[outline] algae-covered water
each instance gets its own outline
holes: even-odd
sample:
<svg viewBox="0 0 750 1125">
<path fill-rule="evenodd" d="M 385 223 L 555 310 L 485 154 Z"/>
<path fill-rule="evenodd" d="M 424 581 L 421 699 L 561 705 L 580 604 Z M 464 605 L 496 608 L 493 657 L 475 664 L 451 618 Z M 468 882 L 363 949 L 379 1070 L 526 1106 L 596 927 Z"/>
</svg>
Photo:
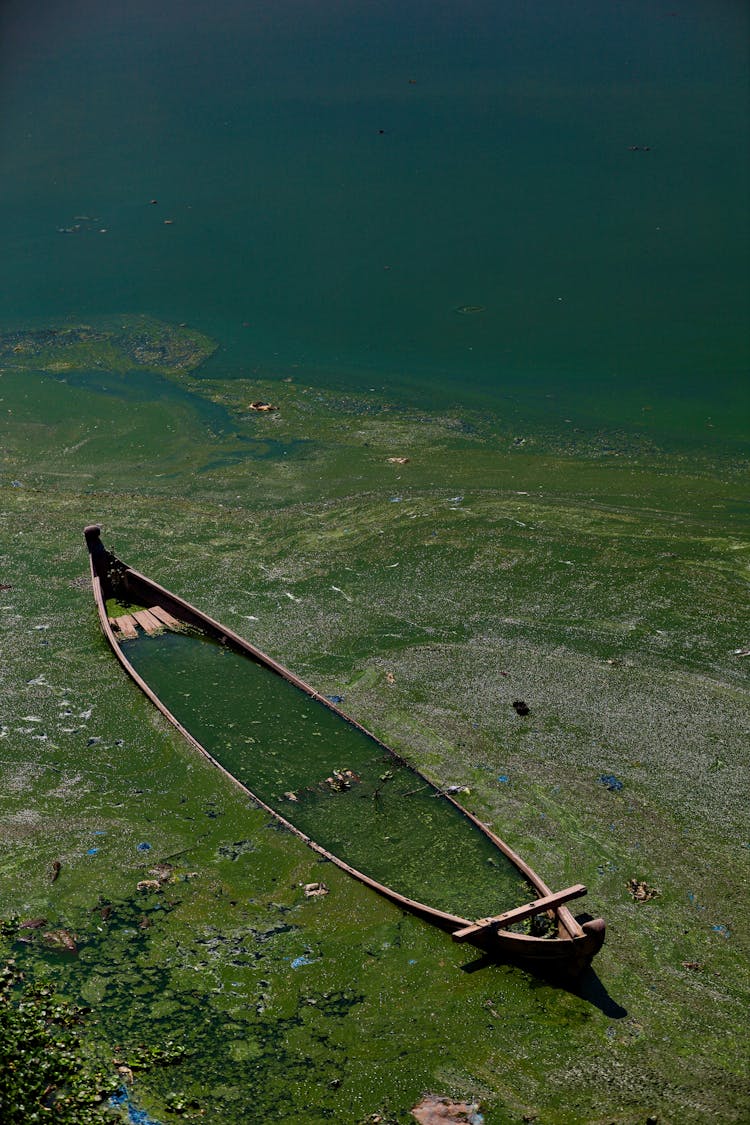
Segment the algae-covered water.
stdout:
<svg viewBox="0 0 750 1125">
<path fill-rule="evenodd" d="M 67 996 L 91 1007 L 83 1034 L 104 1065 L 128 1064 L 130 1105 L 157 1121 L 407 1123 L 424 1093 L 478 1102 L 487 1125 L 747 1121 L 748 877 L 748 300 L 747 9 L 740 4 L 407 4 L 104 3 L 7 0 L 0 12 L 0 264 L 4 292 L 0 320 L 0 900 L 4 917 L 47 921 L 4 938 L 30 982 L 51 976 Z M 268 651 L 443 787 L 462 785 L 467 806 L 525 857 L 553 889 L 585 882 L 585 909 L 607 920 L 607 941 L 586 978 L 568 987 L 480 957 L 323 862 L 186 746 L 124 675 L 96 626 L 81 528 L 93 521 L 116 554 Z M 378 805 L 353 788 L 319 802 L 337 808 Z M 75 939 L 76 955 L 42 936 L 62 929 Z M 328 895 L 305 898 L 309 882 L 325 882 Z"/>
<path fill-rule="evenodd" d="M 496 914 L 537 897 L 534 889 L 494 844 L 402 761 L 319 702 L 249 658 L 194 631 L 186 634 L 167 633 L 123 642 L 125 656 L 183 726 L 238 780 L 322 847 L 370 877 L 405 896 L 460 917 L 476 918 Z"/>
</svg>

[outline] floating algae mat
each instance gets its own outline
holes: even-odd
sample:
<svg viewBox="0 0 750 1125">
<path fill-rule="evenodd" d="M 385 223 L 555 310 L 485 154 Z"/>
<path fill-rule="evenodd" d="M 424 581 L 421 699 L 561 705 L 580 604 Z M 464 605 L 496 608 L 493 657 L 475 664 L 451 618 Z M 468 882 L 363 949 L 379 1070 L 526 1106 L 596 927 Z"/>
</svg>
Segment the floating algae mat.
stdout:
<svg viewBox="0 0 750 1125">
<path fill-rule="evenodd" d="M 367 875 L 405 895 L 470 918 L 509 909 L 535 897 L 535 891 L 489 839 L 471 825 L 460 811 L 444 800 L 414 772 L 358 728 L 271 671 L 196 631 L 139 637 L 123 643 L 123 653 L 178 720 L 226 768 L 265 803 L 278 810 L 315 841 Z"/>
</svg>

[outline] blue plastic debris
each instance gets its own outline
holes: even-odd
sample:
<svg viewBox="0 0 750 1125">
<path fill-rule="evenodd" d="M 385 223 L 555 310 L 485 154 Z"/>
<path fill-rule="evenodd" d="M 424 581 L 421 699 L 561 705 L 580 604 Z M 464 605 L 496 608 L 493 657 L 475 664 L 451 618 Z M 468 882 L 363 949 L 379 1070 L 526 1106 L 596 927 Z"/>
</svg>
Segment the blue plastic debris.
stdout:
<svg viewBox="0 0 750 1125">
<path fill-rule="evenodd" d="M 88 849 L 86 854 L 90 855 L 94 855 L 98 853 L 100 849 L 96 848 L 92 848 Z"/>
<path fill-rule="evenodd" d="M 717 924 L 712 926 L 712 931 L 720 934 L 725 937 L 729 937 L 731 932 L 727 926 L 722 924 Z"/>
<path fill-rule="evenodd" d="M 291 967 L 295 969 L 315 963 L 314 960 L 306 955 L 301 955 L 292 960 Z"/>
<path fill-rule="evenodd" d="M 613 774 L 608 774 L 598 776 L 597 780 L 606 787 L 609 791 L 618 792 L 623 789 L 624 783 Z"/>
<path fill-rule="evenodd" d="M 389 498 L 389 502 L 394 503 L 402 502 L 402 497 L 400 496 L 394 496 Z"/>
<path fill-rule="evenodd" d="M 11 482 L 12 487 L 16 488 L 21 487 L 22 487 L 22 482 L 17 480 L 15 480 Z"/>
<path fill-rule="evenodd" d="M 134 1107 L 131 1102 L 128 1106 L 128 1117 L 130 1125 L 161 1125 L 158 1121 L 150 1116 L 145 1110 L 140 1110 Z"/>
<path fill-rule="evenodd" d="M 137 845 L 137 850 L 143 852 L 151 850 L 151 845 L 146 842 L 142 842 Z"/>
<path fill-rule="evenodd" d="M 340 695 L 327 695 L 326 699 L 334 704 L 339 704 L 344 701 L 344 697 Z"/>
<path fill-rule="evenodd" d="M 408 962 L 409 965 L 413 965 L 417 963 L 416 959 L 409 959 Z"/>
<path fill-rule="evenodd" d="M 503 783 L 504 784 L 509 782 L 509 778 L 508 775 L 499 775 L 497 779 L 499 783 Z"/>
<path fill-rule="evenodd" d="M 126 1087 L 120 1087 L 109 1099 L 109 1105 L 116 1108 L 121 1107 L 127 1108 L 128 1116 L 128 1122 L 132 1125 L 162 1125 L 157 1119 L 151 1117 L 145 1110 L 141 1110 L 135 1107 L 130 1098 L 130 1094 Z"/>
</svg>

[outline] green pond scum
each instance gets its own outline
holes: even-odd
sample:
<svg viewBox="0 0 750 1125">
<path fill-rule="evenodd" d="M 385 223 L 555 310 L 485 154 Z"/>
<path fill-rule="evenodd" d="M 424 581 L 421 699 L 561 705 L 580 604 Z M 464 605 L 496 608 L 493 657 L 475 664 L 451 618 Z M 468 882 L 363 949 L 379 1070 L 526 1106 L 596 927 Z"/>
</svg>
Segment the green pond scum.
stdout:
<svg viewBox="0 0 750 1125">
<path fill-rule="evenodd" d="M 28 430 L 22 449 L 9 444 L 3 471 L 2 881 L 7 950 L 29 981 L 52 981 L 62 997 L 93 1010 L 79 1032 L 94 1051 L 132 1072 L 128 1104 L 158 1120 L 243 1121 L 248 1113 L 299 1122 L 408 1121 L 423 1092 L 477 1100 L 487 1122 L 548 1121 L 743 1120 L 748 1108 L 744 1085 L 747 904 L 740 890 L 745 844 L 748 701 L 741 632 L 747 584 L 747 515 L 740 502 L 745 467 L 733 458 L 684 461 L 635 447 L 603 462 L 593 447 L 572 450 L 541 429 L 516 448 L 499 419 L 385 409 L 377 397 L 326 394 L 294 383 L 205 385 L 240 425 L 304 443 L 304 454 L 159 475 L 170 455 L 158 426 L 142 430 L 145 473 L 116 453 L 75 451 L 76 472 L 64 477 L 44 466 L 67 416 Z M 468 807 L 489 822 L 555 887 L 581 880 L 590 888 L 586 906 L 607 919 L 609 937 L 590 974 L 574 986 L 492 962 L 380 899 L 319 858 L 252 805 L 180 739 L 124 676 L 98 630 L 80 528 L 94 516 L 117 554 L 245 635 L 327 694 L 441 785 L 466 785 Z M 88 432 L 104 416 L 103 396 L 80 385 L 70 391 L 87 410 L 75 423 Z M 228 436 L 205 432 L 189 448 L 194 467 L 219 459 Z M 137 641 L 157 671 L 159 645 L 189 645 L 190 635 Z M 276 414 L 249 415 L 245 399 L 273 399 Z M 186 675 L 170 686 L 187 697 L 206 688 Z M 282 734 L 284 700 L 264 702 Z M 633 896 L 631 879 L 658 892 L 643 902 Z M 310 882 L 325 882 L 328 895 L 305 898 Z M 3 371 L 4 401 L 20 405 Z M 76 952 L 44 934 L 70 934 Z"/>
<path fill-rule="evenodd" d="M 477 1106 L 484 1125 L 690 1125 L 747 1123 L 750 701 L 748 433 L 748 12 L 742 4 L 445 3 L 313 4 L 235 0 L 134 2 L 7 0 L 1 7 L 0 240 L 0 1090 L 3 1122 L 80 1121 L 414 1125 L 413 1109 L 427 1094 Z M 575 982 L 543 978 L 487 957 L 375 895 L 303 845 L 190 747 L 125 675 L 98 628 L 82 528 L 93 522 L 117 556 L 251 641 L 340 707 L 492 827 L 554 890 L 584 882 L 582 909 L 607 920 L 607 939 L 590 972 Z M 319 720 L 278 692 L 240 684 L 226 659 L 189 631 L 134 641 L 144 667 L 208 738 L 219 730 L 230 766 L 271 794 L 299 788 L 267 744 Z M 302 816 L 388 873 L 395 852 L 367 846 L 371 795 L 390 766 L 369 760 L 359 740 L 311 756 Z M 433 871 L 396 871 L 471 911 L 489 888 L 523 900 L 526 891 L 487 863 L 453 887 L 450 840 L 438 839 Z M 358 794 L 316 791 L 319 778 L 348 767 L 364 777 Z M 430 831 L 428 797 L 399 833 Z M 220 723 L 207 704 L 213 679 L 222 692 Z M 184 665 L 175 676 L 162 657 L 171 645 Z"/>
</svg>

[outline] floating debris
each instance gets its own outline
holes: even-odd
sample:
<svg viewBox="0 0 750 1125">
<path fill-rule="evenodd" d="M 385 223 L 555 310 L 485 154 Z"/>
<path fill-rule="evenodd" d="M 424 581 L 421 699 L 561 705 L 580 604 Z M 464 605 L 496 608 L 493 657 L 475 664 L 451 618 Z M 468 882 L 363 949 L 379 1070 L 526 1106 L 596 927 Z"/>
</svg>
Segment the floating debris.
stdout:
<svg viewBox="0 0 750 1125">
<path fill-rule="evenodd" d="M 431 1095 L 427 1095 L 415 1106 L 411 1109 L 411 1113 L 420 1125 L 483 1125 L 484 1117 L 479 1111 L 480 1107 L 478 1103 L 462 1101 L 458 1102 L 448 1098 Z"/>
<path fill-rule="evenodd" d="M 283 794 L 284 798 L 290 801 L 294 802 L 298 802 L 299 800 L 298 796 L 294 791 L 288 791 Z"/>
<path fill-rule="evenodd" d="M 267 402 L 257 400 L 250 403 L 248 409 L 257 412 L 274 412 L 278 411 L 278 407 Z"/>
<path fill-rule="evenodd" d="M 162 885 L 158 879 L 154 879 L 152 880 L 141 880 L 136 885 L 136 890 L 140 892 L 153 893 L 161 892 Z"/>
<path fill-rule="evenodd" d="M 77 954 L 78 950 L 77 944 L 73 936 L 65 929 L 52 930 L 42 933 L 42 939 L 49 949 Z"/>
<path fill-rule="evenodd" d="M 456 308 L 456 312 L 462 315 L 473 315 L 481 313 L 486 310 L 486 306 L 480 305 L 461 305 Z"/>
<path fill-rule="evenodd" d="M 331 776 L 327 777 L 324 782 L 329 788 L 336 792 L 342 792 L 350 789 L 352 784 L 361 781 L 360 777 L 350 769 L 334 770 Z"/>
<path fill-rule="evenodd" d="M 127 1119 L 130 1125 L 161 1125 L 158 1121 L 150 1116 L 147 1111 L 138 1109 L 131 1101 L 129 1092 L 124 1085 L 114 1094 L 109 1099 L 109 1105 L 114 1108 L 122 1108 L 126 1109 L 128 1115 Z M 127 1070 L 131 1069 L 126 1067 Z"/>
<path fill-rule="evenodd" d="M 157 881 L 162 885 L 173 881 L 174 876 L 172 864 L 167 863 L 161 863 L 156 865 L 149 870 L 149 874 L 154 876 Z"/>
<path fill-rule="evenodd" d="M 627 891 L 636 902 L 645 902 L 650 901 L 660 895 L 660 890 L 650 886 L 644 881 L 631 878 L 626 884 Z"/>
<path fill-rule="evenodd" d="M 392 456 L 387 458 L 387 463 L 403 465 L 409 463 L 410 458 L 402 456 Z"/>
<path fill-rule="evenodd" d="M 311 965 L 315 963 L 315 959 L 311 959 L 308 955 L 302 955 L 295 958 L 291 961 L 291 967 L 294 969 L 305 966 Z"/>
<path fill-rule="evenodd" d="M 27 929 L 32 930 L 41 928 L 48 923 L 46 917 L 35 917 L 20 922 L 18 926 L 18 930 Z"/>
<path fill-rule="evenodd" d="M 385 674 L 386 681 L 390 686 L 396 683 L 395 675 L 390 671 Z"/>
<path fill-rule="evenodd" d="M 303 890 L 306 898 L 319 897 L 327 895 L 329 891 L 328 887 L 323 882 L 313 882 L 304 885 Z"/>
<path fill-rule="evenodd" d="M 745 647 L 739 648 L 733 651 L 733 655 L 740 657 L 745 657 L 750 656 L 750 645 Z"/>
<path fill-rule="evenodd" d="M 701 971 L 705 968 L 704 963 L 696 961 L 683 961 L 682 966 L 687 969 L 693 971 Z"/>
<path fill-rule="evenodd" d="M 146 842 L 142 842 L 137 845 L 137 850 L 142 852 L 151 850 L 151 845 Z"/>
</svg>

